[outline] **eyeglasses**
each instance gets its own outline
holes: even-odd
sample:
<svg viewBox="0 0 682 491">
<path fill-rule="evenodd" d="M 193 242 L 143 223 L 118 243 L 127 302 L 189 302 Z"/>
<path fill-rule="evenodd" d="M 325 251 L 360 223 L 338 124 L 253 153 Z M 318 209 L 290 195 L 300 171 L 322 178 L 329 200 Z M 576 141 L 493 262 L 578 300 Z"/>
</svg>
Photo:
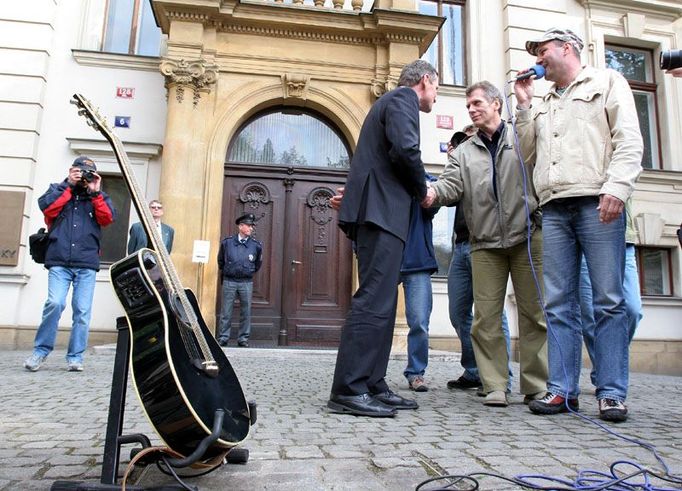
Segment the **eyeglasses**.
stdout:
<svg viewBox="0 0 682 491">
<path fill-rule="evenodd" d="M 163 209 L 163 206 L 150 206 L 150 209 Z"/>
</svg>

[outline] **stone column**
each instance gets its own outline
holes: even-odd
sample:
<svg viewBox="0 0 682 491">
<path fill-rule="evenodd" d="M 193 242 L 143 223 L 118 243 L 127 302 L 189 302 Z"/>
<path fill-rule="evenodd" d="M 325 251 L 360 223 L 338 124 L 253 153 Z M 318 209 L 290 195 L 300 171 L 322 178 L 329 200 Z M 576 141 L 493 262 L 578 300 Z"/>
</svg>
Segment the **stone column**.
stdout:
<svg viewBox="0 0 682 491">
<path fill-rule="evenodd" d="M 168 93 L 168 105 L 166 135 L 164 143 L 160 187 L 160 199 L 165 203 L 165 220 L 176 229 L 172 258 L 184 286 L 193 289 L 199 298 L 203 264 L 191 263 L 194 240 L 203 240 L 206 200 L 205 188 L 206 182 L 206 123 L 211 120 L 210 92 L 217 79 L 218 67 L 202 59 L 187 60 L 166 58 L 160 64 L 160 71 L 165 76 Z M 212 325 L 212 318 L 204 311 L 204 318 Z"/>
</svg>

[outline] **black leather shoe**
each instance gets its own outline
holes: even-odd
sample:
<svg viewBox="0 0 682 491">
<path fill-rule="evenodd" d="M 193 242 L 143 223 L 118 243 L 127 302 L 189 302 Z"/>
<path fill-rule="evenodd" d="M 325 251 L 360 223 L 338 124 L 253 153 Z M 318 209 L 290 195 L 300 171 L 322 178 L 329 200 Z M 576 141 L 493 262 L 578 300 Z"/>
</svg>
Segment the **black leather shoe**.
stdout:
<svg viewBox="0 0 682 491">
<path fill-rule="evenodd" d="M 239 341 L 238 343 L 238 347 L 249 347 L 249 343 L 246 341 Z"/>
<path fill-rule="evenodd" d="M 219 340 L 218 343 L 221 347 L 227 347 L 228 345 L 228 340 Z"/>
<path fill-rule="evenodd" d="M 396 409 L 416 409 L 419 407 L 417 402 L 415 400 L 407 399 L 397 394 L 390 390 L 373 395 L 375 399 L 379 400 L 379 401 Z"/>
<path fill-rule="evenodd" d="M 350 414 L 358 416 L 381 417 L 394 417 L 396 414 L 396 410 L 390 406 L 383 403 L 368 393 L 350 396 L 331 394 L 327 406 L 333 413 Z"/>
</svg>

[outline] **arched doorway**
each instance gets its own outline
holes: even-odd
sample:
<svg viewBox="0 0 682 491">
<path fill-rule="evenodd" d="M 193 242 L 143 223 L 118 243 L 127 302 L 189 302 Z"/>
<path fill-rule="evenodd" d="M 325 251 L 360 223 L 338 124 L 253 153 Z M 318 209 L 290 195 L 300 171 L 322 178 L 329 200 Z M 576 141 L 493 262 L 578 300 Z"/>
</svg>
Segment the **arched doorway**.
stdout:
<svg viewBox="0 0 682 491">
<path fill-rule="evenodd" d="M 254 213 L 258 218 L 254 236 L 264 244 L 263 266 L 254 280 L 251 339 L 256 343 L 280 345 L 336 346 L 350 301 L 352 268 L 350 243 L 337 227 L 336 215 L 328 205 L 328 200 L 345 180 L 351 156 L 348 145 L 333 125 L 317 113 L 284 107 L 278 107 L 256 114 L 237 131 L 228 148 L 225 163 L 221 237 L 235 234 L 234 218 L 243 213 Z M 238 318 L 236 312 L 232 319 L 236 326 Z M 219 316 L 221 298 L 216 310 Z"/>
</svg>

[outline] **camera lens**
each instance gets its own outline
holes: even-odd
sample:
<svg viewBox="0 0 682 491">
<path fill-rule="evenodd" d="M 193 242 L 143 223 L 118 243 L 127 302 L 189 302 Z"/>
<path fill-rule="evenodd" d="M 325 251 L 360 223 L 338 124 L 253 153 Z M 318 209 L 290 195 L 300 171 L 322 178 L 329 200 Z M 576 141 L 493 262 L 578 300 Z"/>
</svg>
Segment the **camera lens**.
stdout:
<svg viewBox="0 0 682 491">
<path fill-rule="evenodd" d="M 669 70 L 682 67 L 682 50 L 670 50 L 661 52 L 660 57 L 660 68 L 664 70 Z"/>
</svg>

